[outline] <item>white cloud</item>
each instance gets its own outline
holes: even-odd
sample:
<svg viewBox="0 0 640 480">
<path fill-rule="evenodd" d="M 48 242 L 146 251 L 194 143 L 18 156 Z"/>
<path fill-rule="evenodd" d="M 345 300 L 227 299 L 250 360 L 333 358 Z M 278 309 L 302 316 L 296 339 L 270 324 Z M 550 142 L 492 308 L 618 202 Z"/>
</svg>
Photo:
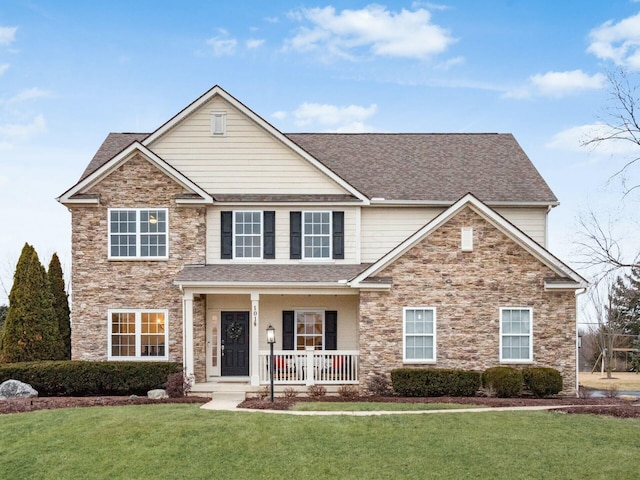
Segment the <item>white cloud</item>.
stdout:
<svg viewBox="0 0 640 480">
<path fill-rule="evenodd" d="M 593 75 L 589 75 L 580 70 L 572 70 L 574 71 L 554 72 L 548 72 L 544 74 L 537 74 L 530 77 L 527 84 L 508 91 L 505 96 L 511 98 L 528 98 L 534 96 L 539 96 L 559 98 L 578 93 L 587 90 L 596 90 L 604 87 L 606 78 L 602 73 L 597 73 Z"/>
<path fill-rule="evenodd" d="M 11 145 L 15 141 L 24 141 L 47 131 L 46 123 L 43 114 L 38 114 L 30 123 L 18 123 L 0 124 L 0 137 L 4 137 L 2 143 Z"/>
<path fill-rule="evenodd" d="M 368 107 L 364 107 L 356 105 L 351 105 L 344 107 L 329 104 L 303 103 L 293 113 L 296 125 L 303 126 L 311 124 L 318 124 L 324 126 L 335 126 L 338 128 L 342 128 L 347 125 L 353 125 L 358 122 L 361 122 L 375 114 L 377 110 L 377 105 L 373 104 Z"/>
<path fill-rule="evenodd" d="M 437 69 L 446 71 L 452 68 L 453 67 L 464 64 L 466 61 L 465 57 L 459 56 L 457 57 L 451 58 L 437 65 L 436 66 Z"/>
<path fill-rule="evenodd" d="M 279 21 L 278 17 L 265 17 L 264 19 L 267 23 L 271 23 L 274 24 L 279 22 Z"/>
<path fill-rule="evenodd" d="M 252 49 L 257 48 L 261 46 L 265 43 L 265 39 L 250 39 L 246 41 L 246 44 L 247 48 Z"/>
<path fill-rule="evenodd" d="M 624 19 L 617 23 L 610 20 L 595 28 L 589 34 L 590 44 L 587 51 L 604 60 L 611 60 L 617 65 L 635 70 L 640 70 L 640 13 Z"/>
<path fill-rule="evenodd" d="M 403 9 L 399 12 L 392 12 L 380 5 L 370 5 L 360 10 L 343 10 L 339 13 L 331 6 L 320 8 L 304 9 L 290 13 L 289 18 L 299 22 L 306 21 L 312 25 L 301 27 L 296 35 L 286 41 L 286 47 L 300 52 L 321 51 L 324 56 L 351 59 L 355 59 L 359 49 L 368 49 L 370 53 L 380 56 L 423 59 L 443 52 L 455 41 L 448 30 L 432 23 L 430 12 L 424 9 L 410 11 Z"/>
<path fill-rule="evenodd" d="M 9 66 L 9 64 L 0 64 L 0 76 L 1 76 L 8 70 Z"/>
<path fill-rule="evenodd" d="M 288 116 L 287 112 L 283 111 L 277 111 L 272 114 L 272 117 L 278 119 L 278 120 L 282 120 L 286 118 Z"/>
<path fill-rule="evenodd" d="M 208 45 L 212 48 L 212 52 L 214 56 L 219 56 L 232 55 L 235 53 L 237 45 L 237 40 L 233 38 L 228 38 L 228 33 L 224 30 L 220 29 L 220 35 L 211 38 L 206 41 L 207 45 Z"/>
<path fill-rule="evenodd" d="M 13 104 L 20 103 L 33 100 L 40 98 L 45 98 L 51 96 L 51 92 L 36 87 L 28 89 L 20 91 L 20 92 L 4 101 L 0 100 L 0 104 L 4 103 L 7 104 Z"/>
<path fill-rule="evenodd" d="M 15 39 L 15 35 L 18 27 L 0 27 L 0 46 L 7 46 L 11 44 Z"/>
<path fill-rule="evenodd" d="M 585 142 L 597 137 L 602 137 L 612 134 L 612 128 L 601 122 L 593 124 L 589 124 L 571 127 L 561 131 L 554 135 L 551 140 L 545 146 L 549 148 L 566 151 L 583 153 L 590 152 L 595 155 L 602 156 L 618 156 L 637 155 L 638 145 L 628 141 L 618 140 L 604 141 L 598 144 L 585 145 Z"/>
</svg>

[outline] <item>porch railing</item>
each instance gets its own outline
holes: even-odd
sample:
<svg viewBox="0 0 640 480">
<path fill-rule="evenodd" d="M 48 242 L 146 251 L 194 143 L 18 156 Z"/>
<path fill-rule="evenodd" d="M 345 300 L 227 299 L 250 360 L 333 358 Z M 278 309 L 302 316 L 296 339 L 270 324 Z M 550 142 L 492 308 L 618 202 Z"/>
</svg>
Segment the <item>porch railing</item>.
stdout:
<svg viewBox="0 0 640 480">
<path fill-rule="evenodd" d="M 314 350 L 312 346 L 303 351 L 280 350 L 274 351 L 274 383 L 278 385 L 304 385 L 309 386 L 317 384 L 358 384 L 358 364 L 359 352 L 355 350 Z M 270 360 L 269 350 L 259 351 L 260 384 L 266 384 L 270 382 L 269 366 Z"/>
</svg>

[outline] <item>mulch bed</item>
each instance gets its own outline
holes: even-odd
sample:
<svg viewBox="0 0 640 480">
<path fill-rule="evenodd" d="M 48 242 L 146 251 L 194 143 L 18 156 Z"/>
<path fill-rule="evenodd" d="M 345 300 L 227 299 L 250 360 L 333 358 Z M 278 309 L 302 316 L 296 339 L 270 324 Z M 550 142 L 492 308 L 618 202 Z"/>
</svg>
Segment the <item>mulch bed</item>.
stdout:
<svg viewBox="0 0 640 480">
<path fill-rule="evenodd" d="M 141 405 L 147 404 L 188 403 L 203 404 L 209 401 L 209 398 L 201 397 L 186 397 L 155 400 L 144 397 L 131 398 L 128 396 L 101 396 L 97 397 L 43 397 L 0 400 L 0 414 L 28 412 L 37 410 L 81 407 L 102 406 Z"/>
</svg>

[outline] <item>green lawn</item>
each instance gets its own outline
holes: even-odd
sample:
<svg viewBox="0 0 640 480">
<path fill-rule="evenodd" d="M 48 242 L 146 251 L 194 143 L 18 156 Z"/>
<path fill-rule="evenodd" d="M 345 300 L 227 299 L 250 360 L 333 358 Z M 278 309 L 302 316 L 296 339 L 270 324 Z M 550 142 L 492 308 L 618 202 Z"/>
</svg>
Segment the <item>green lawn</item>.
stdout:
<svg viewBox="0 0 640 480">
<path fill-rule="evenodd" d="M 244 479 L 347 479 L 407 478 L 426 479 L 560 479 L 637 478 L 640 453 L 640 421 L 580 415 L 563 415 L 544 412 L 499 412 L 359 417 L 331 416 L 298 416 L 281 414 L 221 412 L 200 410 L 196 405 L 167 405 L 136 406 L 69 409 L 0 416 L 0 470 L 2 478 L 57 479 L 127 478 Z"/>
<path fill-rule="evenodd" d="M 483 407 L 479 405 L 470 405 L 443 403 L 404 403 L 382 402 L 299 402 L 291 410 L 304 411 L 415 411 L 438 410 L 456 409 L 479 408 Z"/>
</svg>

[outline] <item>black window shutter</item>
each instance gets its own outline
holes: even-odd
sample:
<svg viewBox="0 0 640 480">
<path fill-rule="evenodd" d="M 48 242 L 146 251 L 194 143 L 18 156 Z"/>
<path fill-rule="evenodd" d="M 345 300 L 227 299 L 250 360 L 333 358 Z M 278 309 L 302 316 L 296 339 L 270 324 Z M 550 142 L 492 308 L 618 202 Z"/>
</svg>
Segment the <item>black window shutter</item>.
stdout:
<svg viewBox="0 0 640 480">
<path fill-rule="evenodd" d="M 264 224 L 263 229 L 263 259 L 275 259 L 275 211 L 263 211 L 263 220 Z"/>
<path fill-rule="evenodd" d="M 233 211 L 221 211 L 221 259 L 233 259 Z"/>
<path fill-rule="evenodd" d="M 333 259 L 344 259 L 344 211 L 334 211 L 332 215 L 333 237 Z"/>
<path fill-rule="evenodd" d="M 325 350 L 337 350 L 337 311 L 325 311 Z"/>
<path fill-rule="evenodd" d="M 294 350 L 295 326 L 295 315 L 294 311 L 282 311 L 282 326 L 283 350 Z"/>
<path fill-rule="evenodd" d="M 290 259 L 301 259 L 302 237 L 302 216 L 300 211 L 291 211 L 290 214 Z"/>
</svg>

